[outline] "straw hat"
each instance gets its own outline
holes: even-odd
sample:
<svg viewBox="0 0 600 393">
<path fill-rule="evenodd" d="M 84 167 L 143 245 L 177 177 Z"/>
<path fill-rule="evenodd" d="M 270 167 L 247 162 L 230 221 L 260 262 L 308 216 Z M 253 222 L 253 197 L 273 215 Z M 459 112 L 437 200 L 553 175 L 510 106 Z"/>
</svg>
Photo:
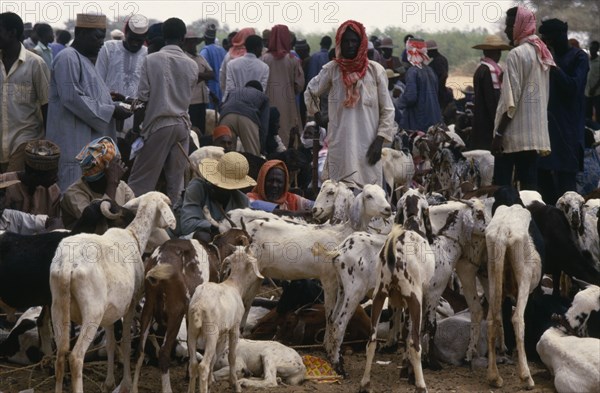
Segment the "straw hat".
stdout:
<svg viewBox="0 0 600 393">
<path fill-rule="evenodd" d="M 512 47 L 504 42 L 499 36 L 495 35 L 490 35 L 485 38 L 483 43 L 476 45 L 472 47 L 473 49 L 486 50 L 510 50 Z"/>
<path fill-rule="evenodd" d="M 225 154 L 218 160 L 207 158 L 202 160 L 199 166 L 200 174 L 210 183 L 220 188 L 230 190 L 235 190 L 254 186 L 257 184 L 255 180 L 248 176 L 249 166 L 247 159 L 242 154 L 235 152 L 230 152 Z"/>
<path fill-rule="evenodd" d="M 400 76 L 400 74 L 399 73 L 395 73 L 394 70 L 390 69 L 386 69 L 386 74 L 388 79 L 390 79 L 395 78 Z"/>
</svg>

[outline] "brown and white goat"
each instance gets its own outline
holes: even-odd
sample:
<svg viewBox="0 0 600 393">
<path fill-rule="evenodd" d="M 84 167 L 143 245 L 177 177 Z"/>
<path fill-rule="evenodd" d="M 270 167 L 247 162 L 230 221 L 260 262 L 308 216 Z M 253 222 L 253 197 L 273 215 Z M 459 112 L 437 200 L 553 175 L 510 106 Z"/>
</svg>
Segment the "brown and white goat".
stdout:
<svg viewBox="0 0 600 393">
<path fill-rule="evenodd" d="M 189 301 L 198 285 L 210 281 L 215 282 L 219 281 L 221 269 L 220 256 L 226 257 L 236 248 L 232 245 L 248 245 L 248 235 L 244 230 L 234 228 L 223 234 L 217 235 L 211 245 L 194 239 L 190 240 L 174 239 L 168 241 L 155 250 L 147 262 L 145 268 L 145 302 L 141 317 L 141 327 L 142 337 L 139 344 L 139 355 L 136 366 L 132 391 L 137 393 L 140 372 L 144 357 L 144 350 L 153 318 L 157 321 L 160 327 L 165 330 L 163 342 L 159 352 L 159 368 L 161 372 L 162 393 L 172 393 L 169 374 L 169 362 L 181 323 L 188 309 Z"/>
</svg>

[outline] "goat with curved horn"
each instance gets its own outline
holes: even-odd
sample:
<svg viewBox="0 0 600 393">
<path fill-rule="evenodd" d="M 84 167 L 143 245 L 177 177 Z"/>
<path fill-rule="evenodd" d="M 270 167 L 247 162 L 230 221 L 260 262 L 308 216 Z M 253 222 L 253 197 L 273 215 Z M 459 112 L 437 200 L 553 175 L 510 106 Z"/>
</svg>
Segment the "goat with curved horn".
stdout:
<svg viewBox="0 0 600 393">
<path fill-rule="evenodd" d="M 115 220 L 119 218 L 120 217 L 120 213 L 113 213 L 111 210 L 111 202 L 107 200 L 103 201 L 102 201 L 100 205 L 100 209 L 102 213 L 107 219 L 111 220 Z"/>
</svg>

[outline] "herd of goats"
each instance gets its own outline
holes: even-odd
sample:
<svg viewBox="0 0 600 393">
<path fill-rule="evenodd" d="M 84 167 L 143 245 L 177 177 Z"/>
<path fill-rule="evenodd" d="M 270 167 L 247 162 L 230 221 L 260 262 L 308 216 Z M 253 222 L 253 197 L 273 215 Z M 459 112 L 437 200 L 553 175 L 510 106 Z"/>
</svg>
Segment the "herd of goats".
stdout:
<svg viewBox="0 0 600 393">
<path fill-rule="evenodd" d="M 527 363 L 524 315 L 529 296 L 545 291 L 553 298 L 566 291 L 568 282 L 579 283 L 583 289 L 575 294 L 567 311 L 548 317 L 548 327 L 537 342 L 537 353 L 553 375 L 558 392 L 593 392 L 600 386 L 600 339 L 588 322 L 600 309 L 600 279 L 599 198 L 568 192 L 553 206 L 545 205 L 538 193 L 490 185 L 494 158 L 487 151 L 461 152 L 460 137 L 437 126 L 411 141 L 412 151 L 401 150 L 402 135 L 382 154 L 385 181 L 393 192 L 387 192 L 378 185 L 360 185 L 358 195 L 343 181 L 324 181 L 314 204 L 312 220 L 279 216 L 258 210 L 238 209 L 228 212 L 225 220 L 215 221 L 206 208 L 203 213 L 220 232 L 210 244 L 196 239 L 165 239 L 165 229 L 175 227 L 176 220 L 166 195 L 153 191 L 119 206 L 110 201 L 94 201 L 84 212 L 72 230 L 29 236 L 6 233 L 0 234 L 0 306 L 9 312 L 44 305 L 38 320 L 41 353 L 55 357 L 55 392 L 62 392 L 68 357 L 72 392 L 83 392 L 84 358 L 100 327 L 105 330 L 107 373 L 104 388 L 114 388 L 115 323 L 122 320 L 121 357 L 123 373 L 118 392 L 138 392 L 147 341 L 155 342 L 151 331 L 158 323 L 163 339 L 157 351 L 163 393 L 172 392 L 168 366 L 182 329 L 187 332 L 189 393 L 199 380 L 200 392 L 208 392 L 213 381 L 226 378 L 237 393 L 244 387 L 274 388 L 280 380 L 292 385 L 303 382 L 306 370 L 298 352 L 275 341 L 256 342 L 239 338 L 254 300 L 265 278 L 280 280 L 318 279 L 323 289 L 326 324 L 323 345 L 329 361 L 338 374 L 346 375 L 341 349 L 352 316 L 365 298 L 371 298 L 371 331 L 360 392 L 371 392 L 370 373 L 378 339 L 378 324 L 385 306 L 393 313 L 385 346 L 398 344 L 414 379 L 417 392 L 427 392 L 422 362 L 435 369 L 440 364 L 433 349 L 437 325 L 436 311 L 445 288 L 458 281 L 470 313 L 469 343 L 463 360 L 473 362 L 482 352 L 478 344 L 487 307 L 488 383 L 495 388 L 504 386 L 496 364 L 496 352 L 504 356 L 503 302 L 510 296 L 518 362 L 518 375 L 528 389 L 535 387 Z M 134 320 L 142 297 L 143 307 L 139 318 L 140 336 L 132 379 L 131 351 Z M 422 174 L 427 188 L 410 188 L 414 176 Z M 544 273 L 552 276 L 551 289 L 540 286 Z M 74 345 L 72 321 L 80 326 Z"/>
</svg>

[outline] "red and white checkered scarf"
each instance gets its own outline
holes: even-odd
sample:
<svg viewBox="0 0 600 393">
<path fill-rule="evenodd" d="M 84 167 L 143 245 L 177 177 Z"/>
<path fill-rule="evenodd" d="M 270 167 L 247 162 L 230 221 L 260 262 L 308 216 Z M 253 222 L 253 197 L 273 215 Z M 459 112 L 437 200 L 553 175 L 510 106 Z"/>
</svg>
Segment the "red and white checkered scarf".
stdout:
<svg viewBox="0 0 600 393">
<path fill-rule="evenodd" d="M 346 90 L 346 96 L 343 105 L 348 108 L 355 107 L 360 97 L 360 93 L 357 87 L 357 81 L 361 79 L 365 76 L 369 63 L 367 54 L 368 48 L 368 42 L 366 32 L 364 26 L 360 23 L 353 20 L 348 20 L 339 27 L 336 34 L 335 60 L 342 72 L 342 77 Z M 346 59 L 341 56 L 341 45 L 342 37 L 348 28 L 350 28 L 359 35 L 360 40 L 360 44 L 357 55 L 354 59 Z"/>
</svg>

